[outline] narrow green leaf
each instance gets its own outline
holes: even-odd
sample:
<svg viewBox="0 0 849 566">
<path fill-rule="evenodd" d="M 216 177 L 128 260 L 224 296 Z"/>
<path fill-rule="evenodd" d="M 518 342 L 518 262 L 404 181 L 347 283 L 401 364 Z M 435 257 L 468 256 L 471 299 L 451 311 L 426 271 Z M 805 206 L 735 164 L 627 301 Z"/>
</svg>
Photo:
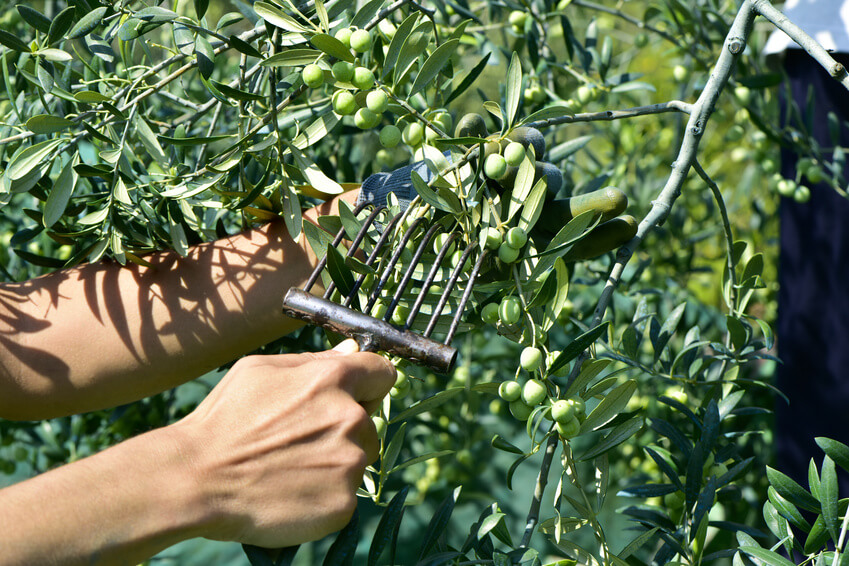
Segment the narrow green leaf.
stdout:
<svg viewBox="0 0 849 566">
<path fill-rule="evenodd" d="M 72 120 L 62 117 L 45 114 L 39 114 L 28 119 L 26 123 L 26 128 L 36 134 L 51 134 L 65 129 L 74 124 Z"/>
<path fill-rule="evenodd" d="M 209 42 L 203 34 L 198 34 L 195 40 L 195 55 L 197 59 L 197 64 L 198 70 L 204 78 L 208 80 L 214 71 L 215 67 L 214 61 L 215 57 L 214 50 Z"/>
<path fill-rule="evenodd" d="M 840 518 L 838 511 L 838 483 L 834 461 L 827 455 L 824 458 L 821 470 L 820 499 L 823 518 L 830 535 L 833 541 L 838 541 L 839 523 Z"/>
<path fill-rule="evenodd" d="M 534 186 L 527 198 L 521 210 L 518 226 L 528 232 L 532 230 L 540 216 L 545 199 L 547 188 L 546 178 L 542 177 Z"/>
<path fill-rule="evenodd" d="M 55 15 L 56 16 L 50 24 L 50 28 L 47 33 L 47 44 L 52 45 L 61 39 L 68 31 L 74 23 L 74 14 L 76 11 L 72 5 Z"/>
<path fill-rule="evenodd" d="M 318 58 L 322 56 L 322 52 L 314 49 L 304 48 L 297 48 L 293 49 L 288 49 L 272 55 L 261 62 L 262 66 L 270 67 L 289 66 L 300 66 L 314 63 Z"/>
<path fill-rule="evenodd" d="M 440 210 L 447 212 L 452 212 L 452 207 L 447 203 L 432 189 L 428 185 L 421 177 L 417 171 L 411 171 L 411 180 L 417 193 L 425 203 L 429 204 Z"/>
<path fill-rule="evenodd" d="M 642 429 L 644 423 L 642 417 L 634 417 L 613 428 L 609 434 L 587 451 L 583 455 L 579 457 L 579 461 L 584 461 L 592 459 L 605 453 L 617 446 L 631 437 Z"/>
<path fill-rule="evenodd" d="M 435 513 L 424 532 L 421 550 L 419 555 L 420 559 L 428 554 L 444 531 L 447 526 L 462 488 L 462 486 L 458 486 L 442 503 Z"/>
<path fill-rule="evenodd" d="M 324 33 L 312 35 L 310 43 L 319 50 L 337 59 L 353 63 L 355 62 L 355 58 L 349 49 L 340 41 L 331 35 Z"/>
<path fill-rule="evenodd" d="M 75 39 L 86 35 L 96 28 L 100 24 L 103 17 L 106 13 L 108 8 L 104 6 L 96 8 L 81 18 L 68 34 L 68 39 Z"/>
<path fill-rule="evenodd" d="M 525 453 L 522 450 L 505 439 L 500 435 L 496 434 L 491 440 L 491 444 L 494 448 L 510 453 L 517 454 L 517 455 Z"/>
<path fill-rule="evenodd" d="M 604 334 L 607 328 L 608 322 L 604 322 L 580 335 L 565 348 L 561 352 L 559 356 L 554 360 L 549 371 L 550 375 L 556 372 L 574 359 L 597 339 Z"/>
<path fill-rule="evenodd" d="M 152 23 L 164 23 L 172 21 L 179 17 L 177 13 L 171 10 L 158 6 L 149 6 L 151 7 L 144 8 L 134 13 L 133 17 L 142 21 Z"/>
<path fill-rule="evenodd" d="M 51 20 L 37 10 L 25 4 L 19 4 L 15 6 L 20 15 L 22 20 L 35 30 L 45 34 L 49 33 Z"/>
<path fill-rule="evenodd" d="M 406 18 L 398 27 L 390 43 L 383 65 L 381 75 L 381 79 L 387 76 L 394 68 L 402 49 L 404 43 L 410 35 L 420 16 L 419 12 L 415 11 Z"/>
<path fill-rule="evenodd" d="M 161 164 L 167 164 L 168 159 L 159 143 L 155 134 L 144 118 L 137 114 L 135 116 L 134 123 L 138 137 L 142 144 L 154 160 Z"/>
<path fill-rule="evenodd" d="M 571 220 L 562 228 L 558 232 L 548 245 L 544 251 L 537 255 L 540 259 L 531 274 L 530 279 L 536 279 L 543 273 L 552 267 L 554 262 L 557 257 L 561 257 L 566 254 L 574 243 L 578 240 L 592 227 L 597 223 L 597 215 L 593 211 L 589 210 L 577 216 Z"/>
<path fill-rule="evenodd" d="M 431 410 L 441 405 L 450 400 L 465 390 L 465 387 L 455 387 L 441 391 L 430 397 L 424 399 L 415 403 L 408 408 L 397 415 L 389 422 L 392 424 L 404 421 L 423 413 Z"/>
<path fill-rule="evenodd" d="M 647 543 L 648 541 L 652 539 L 658 530 L 657 526 L 641 534 L 633 540 L 618 554 L 618 558 L 625 560 Z"/>
<path fill-rule="evenodd" d="M 810 531 L 811 527 L 794 505 L 779 495 L 777 491 L 772 486 L 768 486 L 768 498 L 780 515 L 781 515 L 796 527 L 806 532 Z"/>
<path fill-rule="evenodd" d="M 390 475 L 412 466 L 426 461 L 455 453 L 455 450 L 443 450 L 434 452 L 426 454 L 420 455 L 405 461 L 393 467 L 388 473 Z"/>
<path fill-rule="evenodd" d="M 822 549 L 828 541 L 829 533 L 826 527 L 825 521 L 822 515 L 818 515 L 804 543 L 804 552 L 807 554 L 812 554 Z"/>
<path fill-rule="evenodd" d="M 61 218 L 65 211 L 78 179 L 78 175 L 73 168 L 75 161 L 70 161 L 63 169 L 57 178 L 49 194 L 45 204 L 43 218 L 43 224 L 47 229 L 54 224 Z"/>
<path fill-rule="evenodd" d="M 254 10 L 262 19 L 278 28 L 295 33 L 306 33 L 311 30 L 303 26 L 293 18 L 275 6 L 265 2 L 255 2 L 253 6 Z"/>
<path fill-rule="evenodd" d="M 95 103 L 108 102 L 112 99 L 98 92 L 86 90 L 87 91 L 80 91 L 74 94 L 74 97 L 77 101 L 85 103 Z"/>
<path fill-rule="evenodd" d="M 589 384 L 597 376 L 613 362 L 609 359 L 599 359 L 593 360 L 591 359 L 584 362 L 581 367 L 578 375 L 569 387 L 564 396 L 567 398 L 579 395 Z"/>
<path fill-rule="evenodd" d="M 637 386 L 633 379 L 621 384 L 608 393 L 586 418 L 581 427 L 581 434 L 600 428 L 618 415 L 625 407 L 636 390 Z"/>
<path fill-rule="evenodd" d="M 336 285 L 343 296 L 347 296 L 353 289 L 354 283 L 354 279 L 352 274 L 345 264 L 344 257 L 332 244 L 328 244 L 326 256 L 327 258 L 327 269 L 331 278 Z"/>
<path fill-rule="evenodd" d="M 525 150 L 525 156 L 519 167 L 510 197 L 507 218 L 508 222 L 525 203 L 532 188 L 535 174 L 535 164 L 530 147 Z"/>
<path fill-rule="evenodd" d="M 513 125 L 522 94 L 522 67 L 518 55 L 514 50 L 507 73 L 506 94 L 507 126 L 509 129 Z"/>
<path fill-rule="evenodd" d="M 322 563 L 323 566 L 352 566 L 359 540 L 359 520 L 358 513 L 355 511 L 351 521 L 339 533 L 329 549 Z"/>
<path fill-rule="evenodd" d="M 16 36 L 4 30 L 0 29 L 0 44 L 5 46 L 14 51 L 29 53 L 30 49 L 25 43 Z"/>
<path fill-rule="evenodd" d="M 403 423 L 388 444 L 381 460 L 381 476 L 388 476 L 389 472 L 394 468 L 405 438 L 407 423 Z"/>
<path fill-rule="evenodd" d="M 207 11 L 209 3 L 209 0 L 195 0 L 193 2 L 197 18 L 200 19 L 204 17 Z"/>
<path fill-rule="evenodd" d="M 21 179 L 38 166 L 64 141 L 60 139 L 52 139 L 29 146 L 18 152 L 13 156 L 6 170 L 5 175 L 8 179 L 13 181 Z"/>
<path fill-rule="evenodd" d="M 466 91 L 480 75 L 487 64 L 493 52 L 489 52 L 476 64 L 462 80 L 458 86 L 446 97 L 445 104 L 446 106 Z"/>
<path fill-rule="evenodd" d="M 262 59 L 262 53 L 255 48 L 254 46 L 235 35 L 230 35 L 227 42 L 236 50 L 246 55 L 257 58 Z"/>
<path fill-rule="evenodd" d="M 795 566 L 795 563 L 772 551 L 758 547 L 745 546 L 741 546 L 740 550 L 758 559 L 763 561 L 771 566 Z"/>
<path fill-rule="evenodd" d="M 337 195 L 344 192 L 343 188 L 335 181 L 326 176 L 307 156 L 304 152 L 299 149 L 292 144 L 288 144 L 288 148 L 292 153 L 299 168 L 309 184 L 318 190 L 327 194 Z"/>
<path fill-rule="evenodd" d="M 361 7 L 351 20 L 350 27 L 355 28 L 364 28 L 375 16 L 386 0 L 372 0 Z"/>
<path fill-rule="evenodd" d="M 767 466 L 766 471 L 769 482 L 776 490 L 780 495 L 796 506 L 815 513 L 821 513 L 819 501 L 815 498 L 791 478 L 779 471 Z"/>
<path fill-rule="evenodd" d="M 422 66 L 411 88 L 409 96 L 413 96 L 432 83 L 439 73 L 455 53 L 459 44 L 459 39 L 452 39 L 445 42 L 433 51 Z"/>
<path fill-rule="evenodd" d="M 817 444 L 831 459 L 835 463 L 848 472 L 849 472 L 849 446 L 835 440 L 824 437 L 817 437 L 815 440 Z"/>
<path fill-rule="evenodd" d="M 421 22 L 410 34 L 405 41 L 396 62 L 393 77 L 393 84 L 397 84 L 410 70 L 417 59 L 425 50 L 432 36 L 432 25 L 428 22 Z"/>
<path fill-rule="evenodd" d="M 390 501 L 386 507 L 375 530 L 369 550 L 367 562 L 368 566 L 374 566 L 388 543 L 391 539 L 396 528 L 402 519 L 404 508 L 404 503 L 410 486 L 404 486 Z"/>
</svg>

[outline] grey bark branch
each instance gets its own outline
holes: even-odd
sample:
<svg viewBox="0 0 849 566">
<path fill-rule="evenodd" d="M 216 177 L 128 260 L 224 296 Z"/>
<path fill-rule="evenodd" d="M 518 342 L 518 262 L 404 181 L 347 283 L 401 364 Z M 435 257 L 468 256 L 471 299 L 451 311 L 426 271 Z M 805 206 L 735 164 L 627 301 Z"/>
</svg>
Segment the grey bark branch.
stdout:
<svg viewBox="0 0 849 566">
<path fill-rule="evenodd" d="M 776 8 L 767 0 L 753 0 L 753 6 L 756 11 L 792 39 L 824 68 L 830 76 L 842 84 L 849 91 L 849 74 L 844 66 L 835 60 L 817 41 L 788 19 L 781 11 Z"/>
<path fill-rule="evenodd" d="M 539 129 L 556 125 L 585 122 L 604 121 L 611 121 L 621 119 L 672 112 L 679 112 L 688 114 L 692 112 L 693 105 L 677 100 L 673 100 L 668 102 L 619 110 L 610 110 L 598 112 L 575 114 L 531 122 L 524 125 Z"/>
</svg>

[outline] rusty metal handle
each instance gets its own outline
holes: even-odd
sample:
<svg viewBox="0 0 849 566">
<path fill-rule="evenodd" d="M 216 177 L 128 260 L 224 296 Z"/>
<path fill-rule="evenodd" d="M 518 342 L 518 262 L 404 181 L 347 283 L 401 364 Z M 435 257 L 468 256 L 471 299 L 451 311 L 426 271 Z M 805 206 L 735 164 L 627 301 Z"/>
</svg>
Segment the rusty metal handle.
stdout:
<svg viewBox="0 0 849 566">
<path fill-rule="evenodd" d="M 283 299 L 283 312 L 288 316 L 300 319 L 356 340 L 362 351 L 384 351 L 428 367 L 439 373 L 445 374 L 450 372 L 457 358 L 457 349 L 414 333 L 408 330 L 401 330 L 386 322 L 316 296 L 297 288 L 291 288 Z"/>
</svg>

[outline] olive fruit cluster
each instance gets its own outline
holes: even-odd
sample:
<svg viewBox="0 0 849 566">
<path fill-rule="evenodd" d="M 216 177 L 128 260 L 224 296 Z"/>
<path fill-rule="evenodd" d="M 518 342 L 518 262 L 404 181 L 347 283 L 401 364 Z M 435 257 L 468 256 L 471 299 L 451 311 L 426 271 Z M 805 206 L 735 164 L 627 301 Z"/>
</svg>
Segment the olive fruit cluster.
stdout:
<svg viewBox="0 0 849 566">
<path fill-rule="evenodd" d="M 561 438 L 570 439 L 578 434 L 583 420 L 586 414 L 586 409 L 584 400 L 578 396 L 567 399 L 553 400 L 549 398 L 548 388 L 544 382 L 535 378 L 526 381 L 523 385 L 516 381 L 506 381 L 501 383 L 498 392 L 499 397 L 508 403 L 509 410 L 516 419 L 526 421 L 537 407 L 548 403 L 547 413 L 556 424 L 557 431 Z"/>
<path fill-rule="evenodd" d="M 362 129 L 372 129 L 380 123 L 382 114 L 388 109 L 389 98 L 386 92 L 381 89 L 374 89 L 376 79 L 373 71 L 367 67 L 347 61 L 341 60 L 335 62 L 329 69 L 336 88 L 332 97 L 332 105 L 335 112 L 343 116 L 353 115 L 355 125 Z M 342 28 L 336 32 L 335 37 L 356 54 L 369 52 L 375 40 L 370 30 L 363 29 Z M 308 88 L 317 89 L 324 85 L 327 78 L 325 71 L 318 63 L 304 65 L 301 74 L 304 83 Z M 385 133 L 381 132 L 381 142 L 387 147 L 392 147 L 400 141 L 400 132 L 397 127 L 393 126 Z M 358 96 L 354 94 L 357 90 L 362 93 Z"/>
<path fill-rule="evenodd" d="M 810 200 L 811 195 L 810 190 L 807 186 L 798 184 L 795 180 L 785 178 L 779 173 L 775 173 L 770 180 L 771 187 L 780 195 L 786 197 L 791 198 L 800 203 L 804 203 Z"/>
</svg>

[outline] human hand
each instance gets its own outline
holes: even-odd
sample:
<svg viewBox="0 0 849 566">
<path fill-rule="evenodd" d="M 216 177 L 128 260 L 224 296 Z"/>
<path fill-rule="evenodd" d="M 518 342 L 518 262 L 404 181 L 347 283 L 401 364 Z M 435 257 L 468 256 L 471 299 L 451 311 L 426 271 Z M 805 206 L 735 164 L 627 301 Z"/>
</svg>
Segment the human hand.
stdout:
<svg viewBox="0 0 849 566">
<path fill-rule="evenodd" d="M 356 494 L 365 466 L 377 458 L 379 444 L 370 416 L 395 382 L 395 369 L 386 359 L 372 353 L 357 353 L 356 341 L 348 340 L 328 352 L 272 356 L 249 356 L 239 361 L 192 414 L 171 427 L 179 441 L 187 447 L 193 471 L 211 511 L 201 534 L 207 538 L 234 541 L 271 548 L 290 546 L 316 539 L 344 527 L 356 507 Z"/>
</svg>

